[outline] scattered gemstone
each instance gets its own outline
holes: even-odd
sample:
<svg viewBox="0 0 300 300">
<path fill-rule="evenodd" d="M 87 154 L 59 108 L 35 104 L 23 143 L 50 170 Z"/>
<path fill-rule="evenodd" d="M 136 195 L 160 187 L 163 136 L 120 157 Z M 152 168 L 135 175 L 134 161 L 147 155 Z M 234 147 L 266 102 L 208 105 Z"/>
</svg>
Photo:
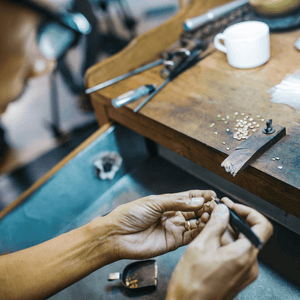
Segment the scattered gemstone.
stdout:
<svg viewBox="0 0 300 300">
<path fill-rule="evenodd" d="M 252 129 L 252 132 L 256 132 L 256 129 Z"/>
<path fill-rule="evenodd" d="M 217 132 L 213 132 L 217 135 L 219 133 Z"/>
<path fill-rule="evenodd" d="M 265 121 L 264 117 L 263 119 L 262 117 L 261 121 Z"/>
<path fill-rule="evenodd" d="M 260 115 L 257 115 L 257 118 L 260 118 Z"/>
<path fill-rule="evenodd" d="M 280 164 L 278 167 L 279 170 L 282 170 L 283 168 L 282 164 L 281 166 Z"/>
<path fill-rule="evenodd" d="M 227 147 L 226 150 L 229 151 L 230 149 L 230 147 Z"/>
<path fill-rule="evenodd" d="M 255 121 L 251 123 L 254 125 L 257 124 Z"/>
<path fill-rule="evenodd" d="M 253 119 L 252 117 L 250 118 L 249 119 L 250 122 L 254 120 Z"/>
<path fill-rule="evenodd" d="M 225 118 L 230 119 L 230 116 L 228 115 L 225 116 L 227 117 Z"/>
<path fill-rule="evenodd" d="M 225 141 L 221 143 L 224 145 L 227 143 Z"/>
<path fill-rule="evenodd" d="M 273 156 L 272 161 L 275 161 L 277 159 L 274 157 Z"/>
<path fill-rule="evenodd" d="M 233 113 L 236 115 L 238 115 L 238 112 Z"/>
<path fill-rule="evenodd" d="M 278 157 L 274 158 L 277 160 L 280 160 L 280 158 Z"/>
<path fill-rule="evenodd" d="M 226 131 L 229 132 L 231 130 L 227 128 Z"/>
<path fill-rule="evenodd" d="M 224 124 L 228 124 L 228 121 L 224 121 Z"/>
<path fill-rule="evenodd" d="M 242 116 L 246 115 L 244 114 L 246 113 L 241 113 Z"/>
<path fill-rule="evenodd" d="M 260 127 L 260 125 L 258 124 L 256 124 L 256 127 Z"/>
</svg>

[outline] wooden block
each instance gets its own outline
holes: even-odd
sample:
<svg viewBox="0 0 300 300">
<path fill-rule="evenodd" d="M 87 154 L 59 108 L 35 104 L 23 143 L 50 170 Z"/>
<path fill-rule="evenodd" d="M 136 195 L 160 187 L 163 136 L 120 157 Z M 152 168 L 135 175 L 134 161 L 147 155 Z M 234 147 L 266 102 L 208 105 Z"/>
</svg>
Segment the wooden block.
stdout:
<svg viewBox="0 0 300 300">
<path fill-rule="evenodd" d="M 275 132 L 271 134 L 265 134 L 260 130 L 253 134 L 246 140 L 236 147 L 233 153 L 231 154 L 222 162 L 221 167 L 224 167 L 227 173 L 231 173 L 234 177 L 240 172 L 253 162 L 266 151 L 277 142 L 286 135 L 286 128 L 279 125 L 273 125 Z"/>
</svg>

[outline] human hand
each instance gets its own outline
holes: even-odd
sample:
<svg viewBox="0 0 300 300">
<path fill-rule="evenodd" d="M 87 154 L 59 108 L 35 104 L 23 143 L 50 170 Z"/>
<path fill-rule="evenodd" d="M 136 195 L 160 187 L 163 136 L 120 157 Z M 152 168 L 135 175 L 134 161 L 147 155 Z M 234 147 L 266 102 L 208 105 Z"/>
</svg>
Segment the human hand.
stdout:
<svg viewBox="0 0 300 300">
<path fill-rule="evenodd" d="M 116 256 L 114 260 L 123 259 L 144 259 L 160 255 L 178 248 L 191 242 L 200 232 L 208 219 L 207 209 L 203 207 L 204 203 L 211 200 L 211 196 L 216 194 L 212 191 L 207 191 L 195 190 L 173 194 L 167 194 L 155 196 L 149 196 L 120 206 L 106 216 L 106 223 L 111 229 L 111 240 L 113 247 Z"/>
<path fill-rule="evenodd" d="M 216 206 L 213 211 L 210 218 L 202 232 L 192 241 L 176 267 L 171 279 L 168 291 L 167 300 L 182 299 L 193 299 L 210 300 L 231 299 L 255 279 L 258 275 L 258 268 L 257 257 L 259 250 L 253 246 L 249 240 L 240 234 L 237 240 L 230 239 L 228 238 L 224 239 L 224 235 L 228 235 L 229 212 L 227 207 L 221 204 Z M 272 234 L 273 228 L 271 224 L 263 215 L 251 208 L 240 204 L 235 204 L 226 197 L 221 200 L 229 207 L 245 219 L 248 224 L 261 240 L 265 243 Z"/>
</svg>

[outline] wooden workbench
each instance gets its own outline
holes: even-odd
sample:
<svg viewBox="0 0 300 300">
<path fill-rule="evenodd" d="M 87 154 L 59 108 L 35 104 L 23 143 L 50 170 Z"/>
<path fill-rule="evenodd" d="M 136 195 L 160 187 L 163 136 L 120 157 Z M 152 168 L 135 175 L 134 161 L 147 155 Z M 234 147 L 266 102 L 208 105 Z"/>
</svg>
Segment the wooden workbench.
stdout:
<svg viewBox="0 0 300 300">
<path fill-rule="evenodd" d="M 113 120 L 143 135 L 181 155 L 295 216 L 300 218 L 300 198 L 299 109 L 282 104 L 270 103 L 271 96 L 267 91 L 282 81 L 285 76 L 300 69 L 300 52 L 293 47 L 294 40 L 300 36 L 300 30 L 295 30 L 290 32 L 271 34 L 271 59 L 263 66 L 247 70 L 235 69 L 228 65 L 224 53 L 217 51 L 212 54 L 184 73 L 172 82 L 136 114 L 132 111 L 140 102 L 135 102 L 119 109 L 114 109 L 110 102 L 114 97 L 145 84 L 155 83 L 159 85 L 162 81 L 160 77 L 160 66 L 106 88 L 91 95 L 94 108 L 100 125 Z M 181 10 L 176 16 L 161 26 L 137 38 L 124 50 L 104 62 L 98 64 L 89 69 L 86 76 L 86 84 L 88 88 L 125 73 L 157 58 L 159 54 L 177 40 L 182 32 L 182 25 L 185 19 L 202 14 L 214 6 L 221 5 L 229 1 L 215 1 L 203 0 L 196 1 L 190 6 Z M 262 156 L 234 178 L 221 167 L 221 163 L 234 149 L 241 142 L 232 138 L 235 122 L 232 118 L 235 112 L 243 113 L 255 119 L 260 115 L 260 129 L 265 123 L 261 119 L 273 119 L 273 122 L 286 127 L 287 135 Z M 217 120 L 217 115 L 229 116 L 228 124 Z M 271 157 L 279 157 L 280 161 L 272 161 Z M 278 165 L 283 165 L 283 170 L 278 169 Z M 214 128 L 209 126 L 215 122 Z"/>
</svg>

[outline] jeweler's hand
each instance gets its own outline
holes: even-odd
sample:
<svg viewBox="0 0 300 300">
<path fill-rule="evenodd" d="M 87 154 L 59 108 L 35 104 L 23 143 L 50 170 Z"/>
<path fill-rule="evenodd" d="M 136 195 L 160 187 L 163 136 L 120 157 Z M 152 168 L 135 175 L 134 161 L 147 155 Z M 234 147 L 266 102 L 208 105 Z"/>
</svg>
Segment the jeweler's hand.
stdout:
<svg viewBox="0 0 300 300">
<path fill-rule="evenodd" d="M 182 299 L 193 299 L 210 300 L 231 299 L 236 295 L 256 278 L 258 274 L 258 268 L 257 257 L 259 250 L 255 248 L 247 238 L 240 234 L 237 240 L 226 239 L 227 243 L 223 246 L 221 241 L 228 227 L 229 213 L 227 206 L 221 204 L 215 206 L 210 218 L 203 230 L 190 244 L 176 267 L 171 279 L 168 291 L 167 300 Z M 252 229 L 264 243 L 268 240 L 272 233 L 273 228 L 270 222 L 262 215 L 253 209 L 243 205 L 235 204 L 227 198 L 223 198 L 222 201 L 242 217 L 243 217 Z"/>
<path fill-rule="evenodd" d="M 205 191 L 195 190 L 180 193 L 146 197 L 120 206 L 105 217 L 109 223 L 112 230 L 112 241 L 115 249 L 116 259 L 143 259 L 157 256 L 176 249 L 191 242 L 199 233 L 208 219 L 207 214 L 203 208 L 204 203 L 211 200 L 211 196 L 216 194 L 212 191 Z"/>
</svg>

